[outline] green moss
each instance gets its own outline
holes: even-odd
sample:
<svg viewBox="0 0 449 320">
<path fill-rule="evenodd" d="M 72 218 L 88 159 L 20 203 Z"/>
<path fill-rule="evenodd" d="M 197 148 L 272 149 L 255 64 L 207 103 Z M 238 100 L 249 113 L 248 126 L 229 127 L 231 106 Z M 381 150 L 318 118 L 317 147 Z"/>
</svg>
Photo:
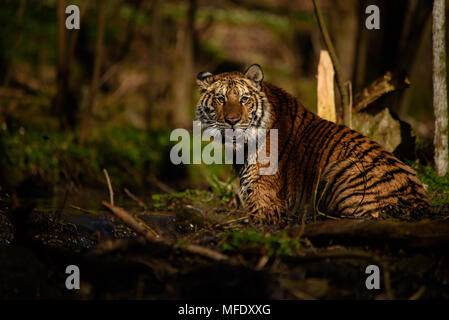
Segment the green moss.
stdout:
<svg viewBox="0 0 449 320">
<path fill-rule="evenodd" d="M 189 189 L 182 192 L 162 194 L 152 194 L 153 207 L 156 208 L 169 207 L 172 202 L 177 199 L 183 199 L 191 201 L 209 202 L 213 199 L 210 193 L 206 191 L 193 189 Z"/>
<path fill-rule="evenodd" d="M 261 251 L 270 256 L 290 256 L 295 255 L 299 252 L 300 246 L 300 240 L 289 237 L 285 231 L 283 231 L 273 234 L 266 234 L 258 232 L 251 228 L 244 230 L 234 230 L 226 234 L 225 241 L 222 246 L 222 251 L 231 251 L 235 252 L 245 250 L 252 250 Z"/>
<path fill-rule="evenodd" d="M 211 174 L 213 175 L 207 176 L 207 179 L 210 184 L 215 195 L 219 197 L 222 204 L 226 204 L 227 203 L 233 199 L 235 195 L 234 189 L 232 184 L 233 180 L 234 182 L 235 176 L 231 176 L 227 181 L 221 181 L 215 174 Z"/>
<path fill-rule="evenodd" d="M 161 131 L 148 133 L 141 130 L 129 128 L 101 128 L 91 134 L 87 142 L 83 145 L 78 145 L 76 133 L 70 132 L 61 132 L 19 128 L 15 130 L 4 130 L 0 133 L 2 145 L 5 155 L 2 160 L 2 173 L 8 180 L 6 185 L 13 187 L 18 185 L 26 176 L 39 176 L 50 184 L 55 184 L 65 179 L 88 184 L 98 181 L 102 181 L 102 169 L 107 168 L 115 185 L 140 183 L 142 173 L 146 166 L 151 165 L 156 171 L 163 162 L 162 158 L 170 144 L 168 132 Z"/>
<path fill-rule="evenodd" d="M 429 166 L 425 166 L 414 163 L 409 163 L 417 172 L 420 179 L 427 186 L 427 190 L 431 199 L 432 203 L 435 205 L 443 205 L 449 203 L 449 175 L 439 176 L 433 168 Z"/>
</svg>

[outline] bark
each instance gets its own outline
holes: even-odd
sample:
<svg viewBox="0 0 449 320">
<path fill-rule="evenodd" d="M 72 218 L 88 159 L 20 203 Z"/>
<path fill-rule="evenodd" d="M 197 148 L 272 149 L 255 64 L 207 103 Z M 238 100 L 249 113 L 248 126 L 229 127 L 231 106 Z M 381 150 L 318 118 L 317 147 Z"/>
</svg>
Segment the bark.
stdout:
<svg viewBox="0 0 449 320">
<path fill-rule="evenodd" d="M 433 37 L 433 99 L 435 119 L 435 134 L 434 138 L 435 150 L 435 163 L 437 173 L 441 176 L 448 173 L 448 117 L 447 82 L 447 76 L 445 34 L 446 29 L 445 12 L 445 0 L 435 0 L 433 8 L 433 25 L 432 29 Z"/>
</svg>

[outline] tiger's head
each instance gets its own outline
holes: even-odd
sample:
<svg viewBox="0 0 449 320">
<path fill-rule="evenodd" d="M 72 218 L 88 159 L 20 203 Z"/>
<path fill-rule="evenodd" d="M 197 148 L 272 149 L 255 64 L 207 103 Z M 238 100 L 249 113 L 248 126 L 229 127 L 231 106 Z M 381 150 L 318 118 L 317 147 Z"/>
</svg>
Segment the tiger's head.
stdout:
<svg viewBox="0 0 449 320">
<path fill-rule="evenodd" d="M 203 130 L 210 130 L 216 134 L 220 133 L 224 137 L 226 129 L 239 130 L 266 129 L 270 121 L 270 105 L 266 96 L 262 88 L 263 76 L 263 71 L 259 65 L 253 64 L 245 73 L 235 72 L 225 73 L 214 75 L 208 72 L 200 72 L 197 77 L 197 83 L 201 90 L 201 96 L 197 105 L 196 114 L 197 120 L 201 121 Z"/>
</svg>

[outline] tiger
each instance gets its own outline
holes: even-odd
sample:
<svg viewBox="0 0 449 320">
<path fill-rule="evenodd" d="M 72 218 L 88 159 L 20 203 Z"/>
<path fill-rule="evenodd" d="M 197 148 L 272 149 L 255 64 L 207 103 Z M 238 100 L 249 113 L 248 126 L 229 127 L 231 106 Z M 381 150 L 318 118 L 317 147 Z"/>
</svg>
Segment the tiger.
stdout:
<svg viewBox="0 0 449 320">
<path fill-rule="evenodd" d="M 427 208 L 431 203 L 423 185 L 415 171 L 377 143 L 356 131 L 345 126 L 324 119 L 305 108 L 295 97 L 273 84 L 264 81 L 264 74 L 259 64 L 253 64 L 244 72 L 227 72 L 214 75 L 209 72 L 200 72 L 197 76 L 197 83 L 201 91 L 196 110 L 196 119 L 201 122 L 202 130 L 211 129 L 222 132 L 226 129 L 278 129 L 278 170 L 272 175 L 261 175 L 259 170 L 263 165 L 259 162 L 234 165 L 240 181 L 240 193 L 251 220 L 264 224 L 278 224 L 289 219 L 303 219 L 317 216 L 363 218 L 380 218 L 390 211 L 403 212 L 406 216 L 413 209 Z"/>
</svg>

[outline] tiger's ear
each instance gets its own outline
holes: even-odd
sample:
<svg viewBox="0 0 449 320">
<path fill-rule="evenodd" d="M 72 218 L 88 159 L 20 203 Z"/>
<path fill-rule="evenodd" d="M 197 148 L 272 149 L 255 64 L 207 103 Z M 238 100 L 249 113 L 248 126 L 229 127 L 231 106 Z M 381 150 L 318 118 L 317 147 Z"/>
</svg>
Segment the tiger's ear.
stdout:
<svg viewBox="0 0 449 320">
<path fill-rule="evenodd" d="M 250 66 L 245 73 L 245 77 L 251 80 L 256 83 L 259 87 L 260 89 L 264 76 L 262 69 L 259 64 L 254 64 Z"/>
<path fill-rule="evenodd" d="M 210 82 L 208 81 L 213 75 L 212 73 L 208 72 L 199 72 L 197 76 L 197 81 L 196 81 L 201 90 L 206 90 L 210 84 Z"/>
</svg>

